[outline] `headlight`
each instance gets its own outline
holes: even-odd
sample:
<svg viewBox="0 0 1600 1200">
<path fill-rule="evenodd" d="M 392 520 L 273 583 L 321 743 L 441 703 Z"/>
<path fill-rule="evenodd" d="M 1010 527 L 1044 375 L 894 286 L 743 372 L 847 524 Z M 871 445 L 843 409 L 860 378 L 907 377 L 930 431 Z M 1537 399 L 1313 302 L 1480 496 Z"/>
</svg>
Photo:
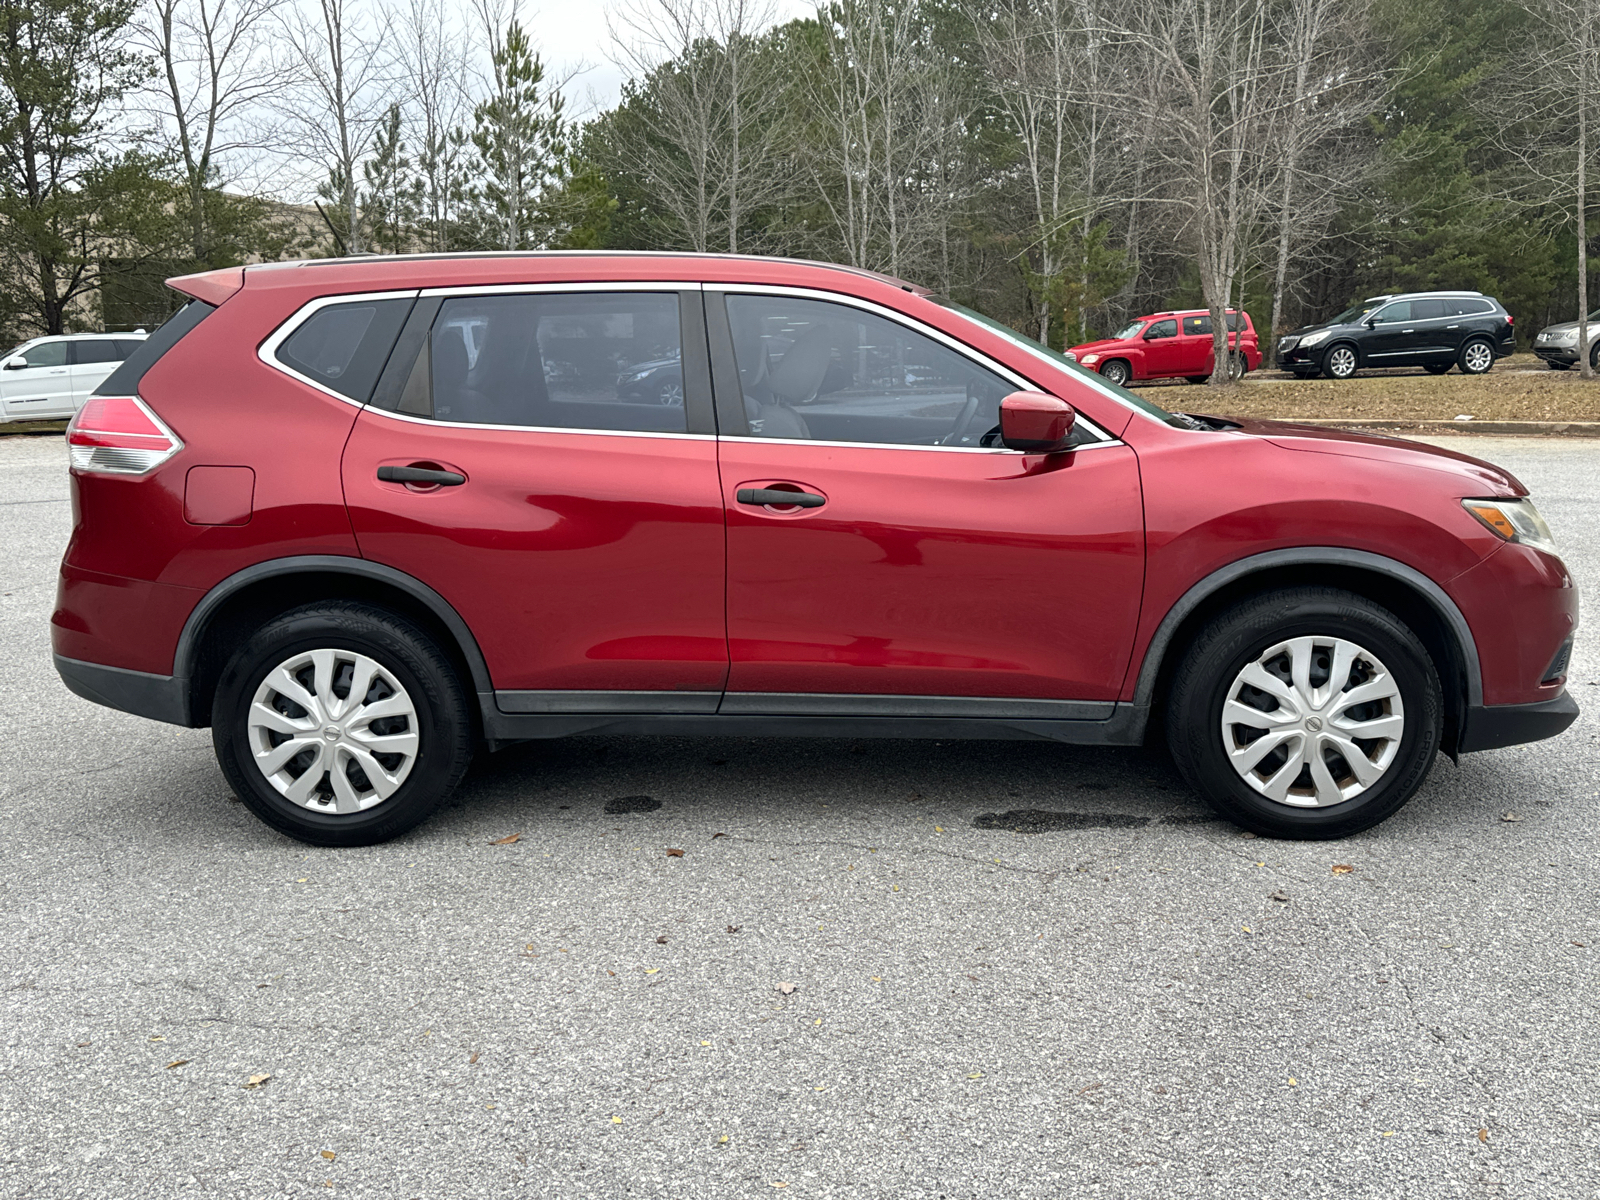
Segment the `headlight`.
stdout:
<svg viewBox="0 0 1600 1200">
<path fill-rule="evenodd" d="M 1554 555 L 1558 553 L 1551 531 L 1530 499 L 1464 499 L 1461 503 L 1474 517 L 1504 540 L 1529 546 Z"/>
<path fill-rule="evenodd" d="M 1576 345 L 1578 338 L 1578 334 L 1576 330 L 1562 332 L 1556 335 L 1552 340 L 1559 344 L 1566 345 Z"/>
<path fill-rule="evenodd" d="M 1322 330 L 1304 336 L 1300 339 L 1299 346 L 1302 348 L 1308 348 L 1319 344 L 1331 336 L 1332 330 Z"/>
<path fill-rule="evenodd" d="M 628 383 L 642 381 L 654 372 L 654 368 L 648 368 L 648 369 L 637 371 L 625 377 L 624 382 Z"/>
<path fill-rule="evenodd" d="M 1084 366 L 1091 366 L 1100 361 L 1101 355 L 1093 353 L 1083 355 L 1078 361 Z"/>
</svg>

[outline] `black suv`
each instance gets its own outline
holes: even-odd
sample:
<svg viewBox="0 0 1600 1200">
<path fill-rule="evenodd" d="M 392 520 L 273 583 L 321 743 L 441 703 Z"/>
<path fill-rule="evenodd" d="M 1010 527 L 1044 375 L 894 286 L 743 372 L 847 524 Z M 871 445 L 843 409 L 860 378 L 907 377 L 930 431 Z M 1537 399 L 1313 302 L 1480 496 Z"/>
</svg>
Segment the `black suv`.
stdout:
<svg viewBox="0 0 1600 1200">
<path fill-rule="evenodd" d="M 1444 374 L 1454 364 L 1467 374 L 1486 373 L 1497 359 L 1514 353 L 1515 345 L 1512 318 L 1496 300 L 1476 292 L 1429 292 L 1378 296 L 1363 301 L 1322 324 L 1303 327 L 1282 337 L 1277 344 L 1277 366 L 1306 379 L 1320 372 L 1333 379 L 1348 379 L 1360 367 L 1420 366 L 1435 374 Z"/>
</svg>

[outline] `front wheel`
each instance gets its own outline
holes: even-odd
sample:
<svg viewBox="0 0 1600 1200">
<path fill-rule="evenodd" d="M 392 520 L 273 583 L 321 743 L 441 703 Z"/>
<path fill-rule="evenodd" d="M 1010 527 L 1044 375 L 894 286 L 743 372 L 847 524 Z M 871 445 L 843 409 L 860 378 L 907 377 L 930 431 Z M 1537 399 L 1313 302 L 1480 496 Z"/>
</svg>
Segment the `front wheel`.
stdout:
<svg viewBox="0 0 1600 1200">
<path fill-rule="evenodd" d="M 1112 360 L 1102 365 L 1099 372 L 1109 383 L 1119 387 L 1126 386 L 1131 378 L 1131 370 L 1128 363 L 1123 360 Z"/>
<path fill-rule="evenodd" d="M 1452 364 L 1446 363 L 1441 364 L 1427 364 L 1424 368 L 1429 374 L 1436 375 L 1444 375 L 1449 371 Z"/>
<path fill-rule="evenodd" d="M 1495 356 L 1493 347 L 1486 341 L 1476 338 L 1463 346 L 1458 356 L 1458 364 L 1462 372 L 1469 375 L 1480 375 L 1488 372 L 1493 365 Z"/>
<path fill-rule="evenodd" d="M 1573 364 L 1554 360 L 1548 360 L 1548 366 L 1554 370 L 1565 371 L 1570 369 Z"/>
<path fill-rule="evenodd" d="M 1338 838 L 1378 824 L 1403 806 L 1424 782 L 1441 741 L 1443 702 L 1438 676 L 1426 651 L 1412 632 L 1386 609 L 1358 595 L 1330 588 L 1304 587 L 1263 594 L 1223 612 L 1194 641 L 1175 676 L 1168 700 L 1167 727 L 1171 753 L 1182 774 L 1220 815 L 1257 834 L 1303 840 Z"/>
<path fill-rule="evenodd" d="M 1355 350 L 1347 345 L 1338 345 L 1331 348 L 1325 355 L 1322 369 L 1324 374 L 1335 380 L 1344 380 L 1350 378 L 1356 371 L 1358 362 Z"/>
<path fill-rule="evenodd" d="M 458 783 L 473 756 L 473 731 L 466 694 L 450 661 L 423 631 L 391 612 L 354 602 L 323 602 L 292 610 L 266 624 L 241 645 L 221 675 L 212 710 L 213 743 L 219 764 L 238 797 L 264 822 L 301 841 L 320 846 L 370 845 L 389 840 L 420 824 Z"/>
</svg>

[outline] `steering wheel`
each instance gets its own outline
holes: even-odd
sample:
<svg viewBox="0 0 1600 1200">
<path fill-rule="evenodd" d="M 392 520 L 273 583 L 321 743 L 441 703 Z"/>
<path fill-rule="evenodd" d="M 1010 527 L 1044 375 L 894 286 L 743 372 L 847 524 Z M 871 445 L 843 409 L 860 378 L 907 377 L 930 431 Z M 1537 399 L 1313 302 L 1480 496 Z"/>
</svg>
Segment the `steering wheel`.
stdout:
<svg viewBox="0 0 1600 1200">
<path fill-rule="evenodd" d="M 971 422 L 979 406 L 979 398 L 969 384 L 967 391 L 967 399 L 951 430 L 938 444 L 945 445 L 958 444 L 961 436 Z"/>
</svg>

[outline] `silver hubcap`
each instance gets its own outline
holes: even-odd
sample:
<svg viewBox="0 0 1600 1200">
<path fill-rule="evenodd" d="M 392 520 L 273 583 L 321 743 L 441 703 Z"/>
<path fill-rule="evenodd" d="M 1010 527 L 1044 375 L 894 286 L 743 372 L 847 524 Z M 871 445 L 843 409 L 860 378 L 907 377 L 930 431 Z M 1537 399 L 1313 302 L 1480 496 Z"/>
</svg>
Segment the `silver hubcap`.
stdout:
<svg viewBox="0 0 1600 1200">
<path fill-rule="evenodd" d="M 1330 358 L 1330 369 L 1332 374 L 1338 377 L 1345 377 L 1353 373 L 1356 363 L 1354 352 L 1350 349 L 1341 347 L 1334 350 Z"/>
<path fill-rule="evenodd" d="M 1482 343 L 1475 343 L 1466 348 L 1465 362 L 1468 369 L 1475 373 L 1481 373 L 1487 371 L 1492 362 L 1492 352 L 1490 348 Z"/>
<path fill-rule="evenodd" d="M 1119 363 L 1111 365 L 1103 373 L 1106 378 L 1114 384 L 1119 386 L 1127 380 L 1127 369 Z"/>
<path fill-rule="evenodd" d="M 1297 807 L 1322 807 L 1349 801 L 1378 783 L 1395 760 L 1404 730 L 1404 711 L 1398 684 L 1381 660 L 1354 642 L 1332 637 L 1310 636 L 1290 639 L 1272 646 L 1241 670 L 1228 690 L 1221 721 L 1222 744 L 1235 771 L 1254 791 L 1276 802 Z"/>
<path fill-rule="evenodd" d="M 347 650 L 321 649 L 303 652 L 284 661 L 266 675 L 252 700 L 247 721 L 249 746 L 255 763 L 269 783 L 291 802 L 314 811 L 342 814 L 362 812 L 384 801 L 400 787 L 415 764 L 419 746 L 417 715 L 412 699 L 394 677 L 372 658 Z"/>
</svg>

